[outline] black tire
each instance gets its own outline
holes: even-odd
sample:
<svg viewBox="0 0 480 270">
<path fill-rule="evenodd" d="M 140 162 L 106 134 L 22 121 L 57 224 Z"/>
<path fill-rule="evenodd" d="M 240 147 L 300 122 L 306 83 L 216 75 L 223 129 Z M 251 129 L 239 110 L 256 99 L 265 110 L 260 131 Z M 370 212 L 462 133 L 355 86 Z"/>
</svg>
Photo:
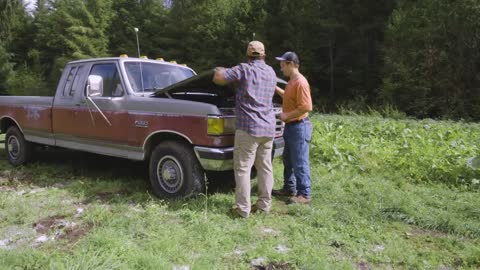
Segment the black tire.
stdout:
<svg viewBox="0 0 480 270">
<path fill-rule="evenodd" d="M 191 147 L 181 143 L 173 141 L 166 141 L 156 146 L 152 152 L 150 158 L 149 167 L 150 181 L 155 195 L 161 198 L 182 198 L 187 197 L 201 193 L 205 188 L 205 179 L 204 172 L 197 159 Z"/>
<path fill-rule="evenodd" d="M 233 169 L 228 171 L 207 171 L 205 172 L 207 179 L 208 188 L 209 192 L 226 192 L 233 191 L 235 187 L 235 178 Z"/>
<path fill-rule="evenodd" d="M 235 177 L 234 170 L 230 170 L 226 171 L 205 171 L 206 176 L 207 180 L 208 189 L 212 192 L 226 192 L 234 190 L 236 184 L 235 181 Z M 257 171 L 254 165 L 251 170 L 251 179 L 254 179 L 257 175 Z"/>
<path fill-rule="evenodd" d="M 207 178 L 207 179 L 209 183 L 213 183 L 221 185 L 223 183 L 227 184 L 225 185 L 230 185 L 232 182 L 234 187 L 235 185 L 235 177 L 234 170 L 229 170 L 227 171 L 205 171 Z M 250 177 L 250 179 L 252 179 L 256 178 L 257 174 L 257 170 L 256 170 L 255 166 L 252 166 Z"/>
<path fill-rule="evenodd" d="M 31 160 L 32 152 L 32 144 L 26 141 L 23 134 L 21 132 L 16 126 L 12 126 L 7 130 L 5 138 L 5 150 L 7 154 L 7 158 L 10 164 L 14 166 L 19 166 L 24 164 Z"/>
</svg>

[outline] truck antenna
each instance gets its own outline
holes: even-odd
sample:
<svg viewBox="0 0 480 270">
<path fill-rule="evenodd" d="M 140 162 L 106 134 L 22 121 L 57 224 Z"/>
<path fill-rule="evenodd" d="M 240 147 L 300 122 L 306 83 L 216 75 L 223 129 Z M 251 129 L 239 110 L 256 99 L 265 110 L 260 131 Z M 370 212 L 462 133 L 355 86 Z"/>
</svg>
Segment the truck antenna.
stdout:
<svg viewBox="0 0 480 270">
<path fill-rule="evenodd" d="M 253 32 L 252 37 L 253 39 L 251 40 L 255 40 L 255 32 Z"/>
<path fill-rule="evenodd" d="M 134 29 L 136 36 L 137 49 L 138 55 L 139 60 L 141 56 L 140 51 L 139 40 L 138 35 L 139 29 L 136 27 L 134 27 Z M 140 77 L 142 92 L 142 96 L 144 96 L 144 85 L 143 76 L 142 65 L 141 61 L 139 62 L 140 66 Z"/>
<path fill-rule="evenodd" d="M 140 59 L 141 54 L 140 56 L 140 51 L 139 40 L 138 35 L 139 29 L 135 27 L 134 29 L 136 36 L 136 40 L 137 48 L 138 56 Z"/>
</svg>

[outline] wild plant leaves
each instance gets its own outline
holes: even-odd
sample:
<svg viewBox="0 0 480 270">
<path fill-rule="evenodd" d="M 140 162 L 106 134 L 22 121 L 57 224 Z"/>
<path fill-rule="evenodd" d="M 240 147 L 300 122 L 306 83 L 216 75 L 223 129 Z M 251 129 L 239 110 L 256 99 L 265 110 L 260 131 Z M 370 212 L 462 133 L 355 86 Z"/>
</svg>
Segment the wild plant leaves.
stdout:
<svg viewBox="0 0 480 270">
<path fill-rule="evenodd" d="M 313 119 L 313 136 L 311 146 L 311 158 L 313 166 L 324 166 L 331 172 L 341 169 L 350 168 L 356 169 L 359 173 L 372 171 L 384 174 L 399 173 L 408 181 L 415 182 L 441 182 L 454 185 L 479 186 L 475 180 L 480 178 L 480 157 L 470 158 L 479 154 L 478 143 L 480 139 L 480 125 L 460 122 L 425 120 L 397 120 L 378 117 L 356 116 L 333 116 L 315 115 Z"/>
</svg>

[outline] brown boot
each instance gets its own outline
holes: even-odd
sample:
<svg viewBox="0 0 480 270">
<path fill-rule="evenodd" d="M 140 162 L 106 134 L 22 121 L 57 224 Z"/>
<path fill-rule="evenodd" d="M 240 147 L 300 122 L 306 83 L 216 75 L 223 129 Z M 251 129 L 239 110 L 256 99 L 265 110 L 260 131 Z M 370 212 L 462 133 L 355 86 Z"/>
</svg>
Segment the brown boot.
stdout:
<svg viewBox="0 0 480 270">
<path fill-rule="evenodd" d="M 282 188 L 283 189 L 273 190 L 272 191 L 272 195 L 275 196 L 279 196 L 288 197 L 295 196 L 296 194 L 286 190 Z"/>
<path fill-rule="evenodd" d="M 298 196 L 294 196 L 290 197 L 287 203 L 288 204 L 310 204 L 311 200 L 311 198 L 308 198 L 302 195 L 296 195 Z"/>
<path fill-rule="evenodd" d="M 230 210 L 230 212 L 233 218 L 239 218 L 243 219 L 244 218 L 248 218 L 249 216 L 249 214 L 242 211 L 236 207 L 232 207 Z"/>
<path fill-rule="evenodd" d="M 270 212 L 264 209 L 259 208 L 257 204 L 253 204 L 255 205 L 252 205 L 251 209 L 251 213 L 258 214 L 262 214 L 266 215 Z"/>
</svg>

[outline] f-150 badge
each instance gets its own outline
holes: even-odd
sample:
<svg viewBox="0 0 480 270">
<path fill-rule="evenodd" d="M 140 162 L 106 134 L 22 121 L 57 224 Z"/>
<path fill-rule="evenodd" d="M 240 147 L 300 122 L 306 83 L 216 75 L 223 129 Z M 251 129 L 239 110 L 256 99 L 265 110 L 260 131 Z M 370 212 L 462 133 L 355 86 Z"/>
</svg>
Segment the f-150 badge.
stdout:
<svg viewBox="0 0 480 270">
<path fill-rule="evenodd" d="M 148 121 L 140 120 L 135 120 L 135 126 L 138 127 L 144 128 L 148 127 L 149 123 Z"/>
</svg>

